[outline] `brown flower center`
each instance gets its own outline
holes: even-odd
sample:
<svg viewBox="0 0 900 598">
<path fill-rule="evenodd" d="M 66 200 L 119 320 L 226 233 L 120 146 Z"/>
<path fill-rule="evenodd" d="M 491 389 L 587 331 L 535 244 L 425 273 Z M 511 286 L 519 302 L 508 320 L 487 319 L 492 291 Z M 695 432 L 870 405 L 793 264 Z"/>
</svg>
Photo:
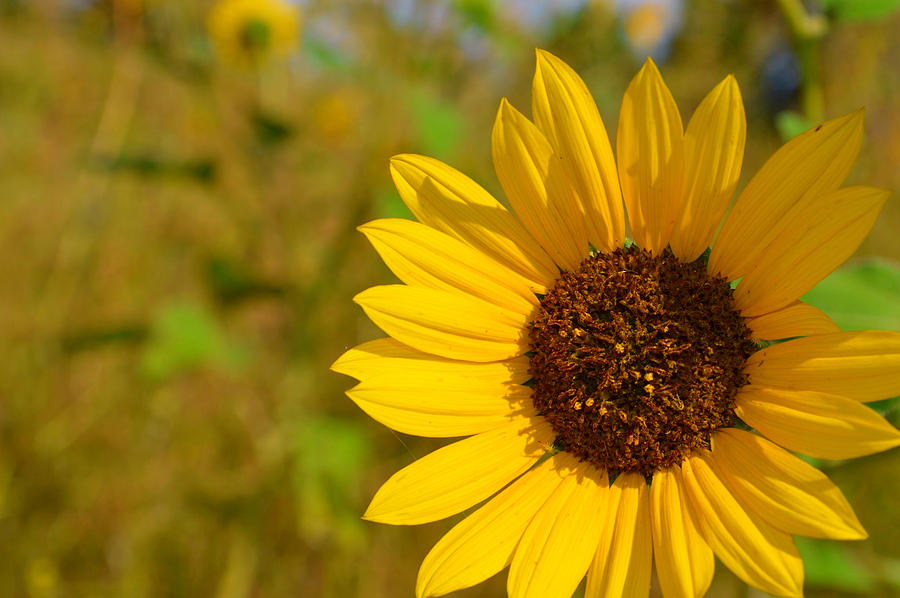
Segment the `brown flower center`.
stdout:
<svg viewBox="0 0 900 598">
<path fill-rule="evenodd" d="M 530 323 L 530 359 L 534 405 L 550 422 L 557 433 L 556 446 L 611 472 L 636 471 L 648 476 L 680 461 L 690 450 L 707 445 L 712 431 L 733 424 L 734 395 L 747 382 L 742 370 L 745 361 L 755 349 L 749 330 L 734 307 L 731 288 L 724 278 L 709 276 L 703 262 L 681 263 L 667 250 L 661 257 L 633 247 L 587 257 L 577 270 L 564 273 L 543 298 L 535 319 Z"/>
</svg>

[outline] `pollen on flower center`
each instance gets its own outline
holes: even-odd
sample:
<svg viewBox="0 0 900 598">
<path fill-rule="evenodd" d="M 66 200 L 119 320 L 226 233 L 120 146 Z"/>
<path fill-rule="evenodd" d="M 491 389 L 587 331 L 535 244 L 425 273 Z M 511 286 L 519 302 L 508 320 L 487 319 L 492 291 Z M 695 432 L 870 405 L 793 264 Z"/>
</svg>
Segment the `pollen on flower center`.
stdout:
<svg viewBox="0 0 900 598">
<path fill-rule="evenodd" d="M 724 278 L 710 276 L 701 262 L 681 263 L 668 251 L 658 257 L 635 247 L 589 256 L 576 271 L 565 272 L 541 300 L 541 306 L 529 327 L 534 406 L 552 425 L 557 434 L 556 446 L 611 472 L 635 471 L 647 475 L 681 461 L 690 450 L 708 445 L 711 431 L 732 424 L 735 392 L 747 382 L 742 370 L 745 360 L 756 350 L 747 327 L 734 307 L 731 288 Z"/>
</svg>

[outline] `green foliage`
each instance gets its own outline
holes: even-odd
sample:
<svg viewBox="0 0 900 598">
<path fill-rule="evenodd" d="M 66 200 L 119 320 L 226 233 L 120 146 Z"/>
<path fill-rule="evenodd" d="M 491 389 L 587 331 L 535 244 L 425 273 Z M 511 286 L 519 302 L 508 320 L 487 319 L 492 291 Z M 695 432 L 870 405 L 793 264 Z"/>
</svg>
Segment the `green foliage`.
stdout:
<svg viewBox="0 0 900 598">
<path fill-rule="evenodd" d="M 146 327 L 140 324 L 122 324 L 122 325 L 91 329 L 83 329 L 64 335 L 61 340 L 61 347 L 67 352 L 75 352 L 92 349 L 111 344 L 129 344 L 143 341 L 147 335 Z"/>
<path fill-rule="evenodd" d="M 159 311 L 152 323 L 148 341 L 141 356 L 140 365 L 142 373 L 152 380 L 164 380 L 176 375 L 199 367 L 216 365 L 228 368 L 242 366 L 249 357 L 247 351 L 230 340 L 221 329 L 216 319 L 200 305 L 184 302 L 168 304 Z"/>
<path fill-rule="evenodd" d="M 882 560 L 881 573 L 882 580 L 889 585 L 895 590 L 900 590 L 900 559 L 890 559 L 886 558 Z"/>
<path fill-rule="evenodd" d="M 376 191 L 374 200 L 375 206 L 374 212 L 376 216 L 382 218 L 397 218 L 414 219 L 413 214 L 401 199 L 397 191 L 392 187 L 386 187 Z"/>
<path fill-rule="evenodd" d="M 796 537 L 795 541 L 804 563 L 806 585 L 811 586 L 826 587 L 841 591 L 857 593 L 869 593 L 876 587 L 876 578 L 869 570 L 862 566 L 845 544 L 820 540 Z"/>
<path fill-rule="evenodd" d="M 359 481 L 364 475 L 372 449 L 370 440 L 360 425 L 354 422 L 325 415 L 309 415 L 299 422 L 294 432 L 295 442 L 295 455 L 294 484 L 298 500 L 298 520 L 302 533 L 312 540 L 318 540 L 334 534 L 341 543 L 352 545 L 361 541 L 359 520 L 358 487 Z"/>
<path fill-rule="evenodd" d="M 900 264 L 884 260 L 872 260 L 854 264 L 836 271 L 810 291 L 803 297 L 804 301 L 823 310 L 844 330 L 884 329 L 889 330 L 900 330 Z"/>
<path fill-rule="evenodd" d="M 455 106 L 424 90 L 421 90 L 411 95 L 410 106 L 414 119 L 415 129 L 418 139 L 417 147 L 421 148 L 424 154 L 445 160 L 451 159 L 458 149 L 464 125 L 464 119 Z"/>
<path fill-rule="evenodd" d="M 104 170 L 114 173 L 126 172 L 140 176 L 149 177 L 167 176 L 193 179 L 204 183 L 212 181 L 216 175 L 216 161 L 203 158 L 188 160 L 178 160 L 152 155 L 124 154 L 113 157 L 98 157 L 92 161 L 92 166 L 100 170 Z"/>
<path fill-rule="evenodd" d="M 208 287 L 219 303 L 229 304 L 253 298 L 265 296 L 279 296 L 286 290 L 284 286 L 267 281 L 262 279 L 252 272 L 242 263 L 223 256 L 212 256 L 205 262 L 204 277 Z"/>
<path fill-rule="evenodd" d="M 331 45 L 311 35 L 306 35 L 302 42 L 304 54 L 308 57 L 312 64 L 324 70 L 339 72 L 346 72 L 351 71 L 354 65 L 352 60 L 338 49 Z"/>
<path fill-rule="evenodd" d="M 824 7 L 831 17 L 837 21 L 854 21 L 875 20 L 889 17 L 892 13 L 900 8 L 900 0 L 823 0 Z"/>
<path fill-rule="evenodd" d="M 791 110 L 787 110 L 778 113 L 775 118 L 775 125 L 783 141 L 787 141 L 814 126 L 806 117 L 799 113 Z"/>
<path fill-rule="evenodd" d="M 490 0 L 457 0 L 455 4 L 457 12 L 461 15 L 466 23 L 472 24 L 484 31 L 489 31 L 493 29 L 496 20 L 495 13 L 496 9 L 494 3 Z"/>
<path fill-rule="evenodd" d="M 252 127 L 259 141 L 264 145 L 268 146 L 280 144 L 290 138 L 294 132 L 293 128 L 290 124 L 279 118 L 262 110 L 256 110 L 251 113 L 250 118 Z"/>
</svg>

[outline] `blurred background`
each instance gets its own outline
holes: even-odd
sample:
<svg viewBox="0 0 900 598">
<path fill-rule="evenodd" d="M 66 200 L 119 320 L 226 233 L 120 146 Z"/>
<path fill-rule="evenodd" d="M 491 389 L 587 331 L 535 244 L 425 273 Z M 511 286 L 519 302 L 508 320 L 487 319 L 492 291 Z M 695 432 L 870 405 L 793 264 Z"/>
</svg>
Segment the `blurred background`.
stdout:
<svg viewBox="0 0 900 598">
<path fill-rule="evenodd" d="M 358 0 L 334 1 L 0 0 L 0 596 L 412 597 L 419 561 L 452 521 L 403 529 L 364 522 L 359 518 L 381 481 L 444 442 L 397 435 L 367 418 L 342 394 L 353 382 L 327 369 L 345 348 L 382 335 L 350 300 L 355 293 L 393 278 L 354 227 L 372 218 L 408 216 L 388 177 L 388 157 L 403 152 L 427 153 L 454 165 L 497 194 L 488 134 L 502 95 L 528 113 L 535 46 L 557 53 L 584 76 L 613 135 L 623 91 L 647 54 L 656 57 L 686 121 L 703 96 L 728 73 L 736 74 L 748 111 L 748 142 L 742 186 L 785 139 L 824 119 L 867 106 L 866 140 L 849 182 L 900 189 L 900 18 L 897 0 L 672 0 L 640 1 Z M 858 543 L 803 542 L 809 596 L 900 596 L 900 450 L 849 463 L 820 463 L 846 493 L 872 538 Z M 847 329 L 900 327 L 900 205 L 894 196 L 855 259 L 808 296 Z M 719 565 L 710 597 L 756 596 Z M 505 596 L 505 574 L 458 596 Z M 900 425 L 896 400 L 875 406 Z"/>
</svg>

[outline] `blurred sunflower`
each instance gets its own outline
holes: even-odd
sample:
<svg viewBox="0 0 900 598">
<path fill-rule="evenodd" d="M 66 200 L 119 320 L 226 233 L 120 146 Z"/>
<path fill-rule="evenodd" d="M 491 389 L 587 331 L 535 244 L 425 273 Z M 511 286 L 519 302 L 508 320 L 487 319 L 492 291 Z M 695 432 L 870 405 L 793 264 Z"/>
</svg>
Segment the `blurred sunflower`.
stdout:
<svg viewBox="0 0 900 598">
<path fill-rule="evenodd" d="M 681 0 L 616 0 L 615 7 L 626 44 L 636 58 L 642 58 L 649 55 L 659 62 L 668 58 L 671 46 L 682 26 L 683 16 L 683 4 Z"/>
<path fill-rule="evenodd" d="M 841 332 L 825 314 L 797 299 L 853 253 L 874 222 L 889 192 L 868 187 L 840 188 L 861 146 L 862 111 L 825 122 L 790 141 L 773 156 L 743 190 L 707 252 L 739 179 L 745 139 L 745 116 L 737 82 L 730 75 L 706 96 L 683 131 L 681 116 L 653 61 L 648 60 L 624 93 L 615 159 L 600 115 L 584 82 L 562 60 L 539 50 L 533 86 L 532 122 L 503 100 L 491 135 L 494 165 L 515 216 L 468 177 L 433 159 L 407 154 L 393 158 L 390 169 L 403 199 L 419 221 L 377 220 L 360 228 L 404 285 L 376 286 L 354 299 L 389 336 L 347 351 L 332 368 L 361 380 L 347 395 L 371 417 L 402 433 L 436 437 L 472 436 L 440 449 L 399 471 L 380 488 L 364 517 L 389 524 L 419 524 L 451 516 L 489 499 L 442 538 L 421 564 L 416 591 L 418 597 L 442 595 L 481 582 L 509 565 L 509 596 L 568 597 L 587 575 L 586 597 L 648 596 L 653 561 L 663 596 L 701 597 L 712 581 L 715 555 L 747 584 L 778 596 L 801 596 L 804 570 L 791 534 L 838 539 L 861 539 L 867 535 L 837 486 L 789 450 L 825 459 L 846 459 L 900 445 L 900 433 L 863 403 L 900 394 L 900 332 Z M 625 239 L 626 208 L 634 242 Z"/>
<path fill-rule="evenodd" d="M 208 19 L 208 28 L 217 50 L 224 59 L 235 65 L 245 67 L 256 67 L 277 58 L 287 56 L 295 46 L 299 37 L 300 17 L 297 7 L 281 0 L 220 0 L 211 10 Z"/>
</svg>

